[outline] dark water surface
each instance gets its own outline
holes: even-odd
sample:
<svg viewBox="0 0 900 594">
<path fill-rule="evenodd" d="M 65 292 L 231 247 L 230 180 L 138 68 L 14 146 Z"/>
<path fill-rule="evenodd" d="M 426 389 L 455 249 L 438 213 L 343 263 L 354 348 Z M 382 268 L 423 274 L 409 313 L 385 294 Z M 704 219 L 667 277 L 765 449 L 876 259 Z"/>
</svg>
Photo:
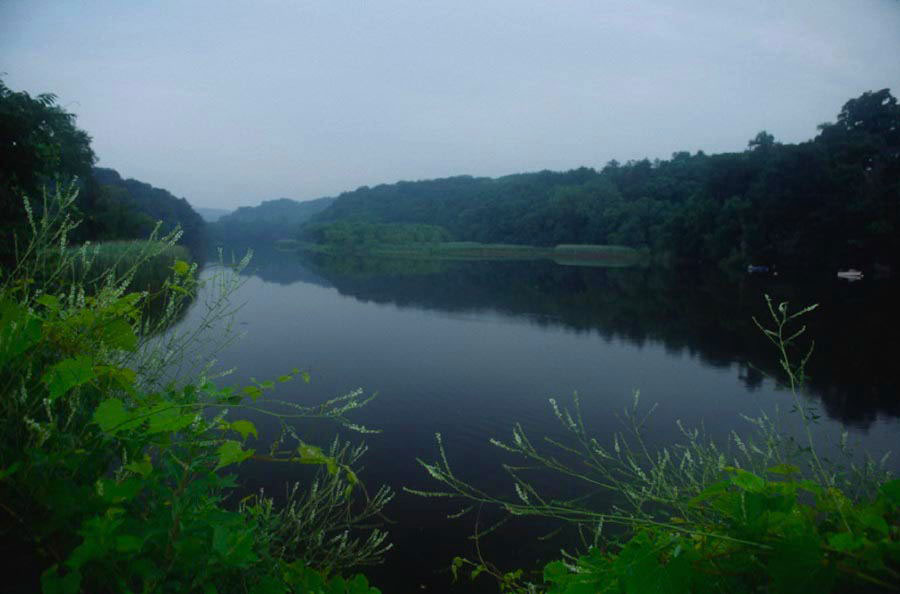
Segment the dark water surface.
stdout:
<svg viewBox="0 0 900 594">
<path fill-rule="evenodd" d="M 512 490 L 499 465 L 516 461 L 488 444 L 490 437 L 508 438 L 513 422 L 520 422 L 533 437 L 562 434 L 546 400 L 568 401 L 575 390 L 580 394 L 586 421 L 601 442 L 621 426 L 616 416 L 639 389 L 643 405 L 659 404 L 648 424 L 649 435 L 660 444 L 677 438 L 676 418 L 690 426 L 703 424 L 713 437 L 724 438 L 731 429 L 749 430 L 739 415 L 791 408 L 790 395 L 765 374 L 778 370 L 775 353 L 750 319 L 764 314 L 763 293 L 800 305 L 822 304 L 806 321 L 817 344 L 805 397 L 823 411 L 816 437 L 833 442 L 844 427 L 863 448 L 879 453 L 900 445 L 897 327 L 898 286 L 893 281 L 865 281 L 851 285 L 827 278 L 818 283 L 780 279 L 700 277 L 649 269 L 575 268 L 547 262 L 437 262 L 300 256 L 270 250 L 258 252 L 234 301 L 244 303 L 236 318 L 246 335 L 217 356 L 222 368 L 238 368 L 226 383 L 244 384 L 250 376 L 270 380 L 296 367 L 310 371 L 312 384 L 291 383 L 278 387 L 277 397 L 313 403 L 360 387 L 379 396 L 353 419 L 384 432 L 366 437 L 369 447 L 362 478 L 372 488 L 385 482 L 399 491 L 386 514 L 397 523 L 388 526 L 395 546 L 385 566 L 366 571 L 385 592 L 454 591 L 447 568 L 453 555 L 475 556 L 471 539 L 475 516 L 453 521 L 444 518 L 461 505 L 404 494 L 399 488 L 439 489 L 416 463 L 416 458 L 436 459 L 434 434 L 440 431 L 458 476 L 503 495 Z M 481 540 L 484 556 L 505 569 L 532 564 L 574 544 L 568 536 L 538 542 L 532 537 L 552 531 L 553 526 L 518 519 Z M 282 494 L 284 483 L 298 478 L 296 467 L 245 463 L 240 472 L 248 486 Z M 334 433 L 334 427 L 323 423 L 303 436 L 324 446 Z M 486 577 L 480 588 L 464 582 L 456 591 L 497 591 Z M 195 324 L 200 310 L 189 312 L 182 324 Z M 260 422 L 261 432 L 275 429 Z M 492 515 L 485 509 L 482 524 Z"/>
</svg>

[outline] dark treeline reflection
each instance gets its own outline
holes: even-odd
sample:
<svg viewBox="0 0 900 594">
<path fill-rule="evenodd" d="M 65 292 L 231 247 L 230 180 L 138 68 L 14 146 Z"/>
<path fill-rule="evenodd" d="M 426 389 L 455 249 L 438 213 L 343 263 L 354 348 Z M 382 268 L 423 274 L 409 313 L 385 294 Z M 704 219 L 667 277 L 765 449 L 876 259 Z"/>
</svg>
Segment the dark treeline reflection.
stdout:
<svg viewBox="0 0 900 594">
<path fill-rule="evenodd" d="M 339 293 L 362 301 L 459 313 L 490 310 L 528 320 L 535 325 L 561 327 L 576 332 L 593 332 L 609 340 L 624 340 L 640 345 L 650 342 L 661 343 L 672 353 L 687 353 L 716 368 L 737 364 L 741 379 L 751 390 L 761 385 L 765 375 L 779 375 L 775 350 L 753 323 L 753 317 L 768 322 L 764 294 L 789 302 L 794 309 L 817 302 L 820 308 L 804 318 L 809 338 L 815 341 L 815 351 L 809 365 L 808 392 L 820 400 L 828 416 L 864 429 L 879 415 L 899 416 L 897 349 L 893 329 L 900 326 L 896 307 L 900 286 L 894 281 L 867 281 L 851 284 L 836 280 L 798 281 L 789 278 L 727 277 L 718 274 L 690 275 L 662 268 L 611 269 L 565 266 L 543 261 L 507 262 L 392 259 L 293 253 L 258 249 L 249 273 L 276 284 L 303 282 L 334 286 Z"/>
</svg>

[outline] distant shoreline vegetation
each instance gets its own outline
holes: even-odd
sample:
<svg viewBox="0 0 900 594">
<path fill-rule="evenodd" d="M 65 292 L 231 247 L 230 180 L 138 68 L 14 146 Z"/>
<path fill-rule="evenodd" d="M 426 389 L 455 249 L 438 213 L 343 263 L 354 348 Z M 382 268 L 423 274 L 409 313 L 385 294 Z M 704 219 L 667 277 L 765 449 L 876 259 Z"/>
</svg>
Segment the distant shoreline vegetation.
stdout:
<svg viewBox="0 0 900 594">
<path fill-rule="evenodd" d="M 552 260 L 565 265 L 629 266 L 647 261 L 647 253 L 626 246 L 575 244 L 544 246 L 476 242 L 472 241 L 452 241 L 450 233 L 441 227 L 433 225 L 416 224 L 353 222 L 340 222 L 306 226 L 301 240 L 283 239 L 275 241 L 277 249 L 333 254 L 346 254 L 404 258 L 426 258 L 456 260 Z"/>
<path fill-rule="evenodd" d="M 632 248 L 620 246 L 586 245 L 565 245 L 546 247 L 511 244 L 491 244 L 475 242 L 450 242 L 419 244 L 366 244 L 347 246 L 328 244 L 303 243 L 296 240 L 284 239 L 276 241 L 276 249 L 330 254 L 346 254 L 402 258 L 412 258 L 452 260 L 551 260 L 562 265 L 617 267 L 625 267 L 648 262 L 647 253 Z"/>
<path fill-rule="evenodd" d="M 611 161 L 599 169 L 584 167 L 563 172 L 543 171 L 494 178 L 462 176 L 361 187 L 333 198 L 307 202 L 275 201 L 239 211 L 216 224 L 230 242 L 263 241 L 271 243 L 280 238 L 327 246 L 357 244 L 359 250 L 372 251 L 371 244 L 405 245 L 377 250 L 463 255 L 468 248 L 421 248 L 422 243 L 472 242 L 493 246 L 530 246 L 525 248 L 490 248 L 491 254 L 504 256 L 562 245 L 622 246 L 651 254 L 653 262 L 680 269 L 721 269 L 732 273 L 754 266 L 812 275 L 855 267 L 868 273 L 890 274 L 900 268 L 900 212 L 896 207 L 900 181 L 900 107 L 888 89 L 867 92 L 845 103 L 834 123 L 821 124 L 815 138 L 801 143 L 781 143 L 765 130 L 754 136 L 743 151 L 716 154 L 677 152 L 668 160 Z"/>
</svg>

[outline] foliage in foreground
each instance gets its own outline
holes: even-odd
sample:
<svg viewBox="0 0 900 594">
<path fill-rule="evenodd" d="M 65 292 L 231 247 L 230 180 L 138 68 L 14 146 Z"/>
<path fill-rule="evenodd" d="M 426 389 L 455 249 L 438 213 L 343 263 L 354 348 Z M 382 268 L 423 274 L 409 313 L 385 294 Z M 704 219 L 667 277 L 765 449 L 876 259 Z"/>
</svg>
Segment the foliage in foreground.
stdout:
<svg viewBox="0 0 900 594">
<path fill-rule="evenodd" d="M 817 417 L 798 396 L 810 350 L 797 355 L 797 340 L 805 330 L 791 328 L 797 318 L 814 308 L 790 314 L 786 303 L 769 304 L 772 327 L 759 327 L 777 348 L 805 435 L 800 442 L 786 436 L 767 415 L 751 421 L 758 431 L 752 440 L 733 434 L 734 450 L 723 449 L 694 430 L 682 429 L 684 442 L 653 452 L 641 432 L 646 418 L 637 416 L 637 396 L 632 411 L 626 411 L 627 433 L 614 435 L 610 446 L 604 447 L 585 430 L 577 395 L 572 409 L 562 409 L 551 399 L 554 412 L 571 437 L 571 444 L 545 438 L 551 452 L 535 446 L 518 424 L 511 443 L 492 440 L 493 445 L 522 457 L 523 464 L 505 467 L 515 486 L 516 498 L 496 497 L 462 480 L 452 470 L 439 435 L 440 459 L 434 463 L 419 462 L 447 491 L 417 494 L 461 498 L 477 504 L 494 504 L 512 515 L 551 518 L 578 528 L 585 551 L 545 565 L 540 579 L 528 581 L 521 570 L 504 573 L 482 559 L 455 559 L 451 568 L 455 575 L 465 567 L 473 578 L 483 573 L 493 574 L 504 592 L 546 592 L 550 594 L 585 594 L 599 592 L 771 592 L 886 591 L 900 589 L 900 482 L 882 470 L 886 456 L 878 463 L 868 458 L 858 466 L 842 441 L 842 450 L 849 455 L 849 468 L 826 463 L 818 455 L 810 427 Z M 568 501 L 543 496 L 526 477 L 534 469 L 549 470 L 578 484 L 580 496 Z M 609 495 L 617 502 L 609 508 Z"/>
<path fill-rule="evenodd" d="M 292 419 L 325 417 L 350 426 L 346 414 L 365 403 L 358 390 L 311 408 L 273 400 L 266 395 L 276 382 L 262 382 L 240 389 L 216 387 L 204 374 L 178 382 L 161 382 L 174 354 L 186 352 L 177 339 L 150 339 L 143 309 L 149 293 L 131 291 L 135 272 L 150 259 L 170 250 L 175 238 L 144 244 L 146 249 L 124 273 L 113 265 L 96 273 L 87 249 L 72 251 L 65 241 L 74 224 L 66 215 L 76 199 L 71 190 L 46 207 L 41 218 L 29 217 L 33 238 L 15 269 L 3 276 L 0 292 L 0 523 L 5 546 L 31 551 L 32 561 L 44 570 L 39 581 L 45 593 L 68 592 L 376 592 L 361 575 L 347 581 L 338 574 L 352 565 L 379 562 L 389 546 L 378 529 L 361 538 L 350 535 L 360 521 L 376 515 L 392 494 L 383 488 L 369 499 L 351 466 L 363 450 L 350 450 L 338 442 L 329 452 L 301 440 L 289 423 Z M 285 463 L 313 464 L 322 470 L 312 490 L 293 488 L 283 508 L 262 494 L 238 504 L 227 499 L 236 486 L 235 467 L 252 456 Z M 168 316 L 197 291 L 196 267 L 177 259 L 163 288 Z M 283 433 L 267 453 L 254 452 L 246 442 L 258 432 L 252 421 L 231 415 L 251 412 L 279 418 Z M 296 370 L 277 379 L 280 384 L 309 376 Z M 87 277 L 96 281 L 86 290 Z"/>
</svg>

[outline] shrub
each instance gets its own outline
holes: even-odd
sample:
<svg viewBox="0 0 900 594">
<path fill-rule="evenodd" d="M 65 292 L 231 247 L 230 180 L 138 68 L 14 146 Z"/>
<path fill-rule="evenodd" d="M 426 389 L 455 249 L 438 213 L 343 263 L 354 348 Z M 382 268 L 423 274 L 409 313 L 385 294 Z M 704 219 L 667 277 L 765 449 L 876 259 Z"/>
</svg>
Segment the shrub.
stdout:
<svg viewBox="0 0 900 594">
<path fill-rule="evenodd" d="M 385 490 L 353 507 L 363 489 L 352 466 L 357 456 L 338 444 L 329 452 L 302 441 L 288 423 L 291 418 L 324 417 L 353 428 L 345 414 L 366 403 L 358 390 L 312 408 L 290 404 L 290 413 L 274 412 L 267 394 L 277 382 L 259 382 L 243 388 L 217 388 L 204 373 L 171 381 L 171 372 L 197 335 L 189 332 L 154 337 L 154 328 L 165 327 L 175 311 L 199 289 L 194 266 L 175 258 L 160 289 L 163 315 L 149 321 L 143 310 L 151 294 L 131 290 L 139 270 L 154 258 L 174 255 L 176 234 L 143 245 L 137 255 L 116 248 L 71 250 L 66 237 L 75 224 L 67 215 L 77 193 L 71 188 L 46 204 L 40 217 L 29 216 L 33 239 L 0 284 L 0 491 L 3 531 L 45 568 L 39 580 L 44 592 L 246 592 L 304 592 L 327 587 L 329 592 L 374 592 L 362 575 L 347 581 L 332 572 L 363 562 L 376 562 L 388 547 L 381 532 L 375 532 L 343 556 L 317 566 L 335 548 L 335 539 L 297 539 L 306 527 L 297 523 L 286 529 L 281 521 L 304 519 L 297 502 L 316 500 L 313 508 L 342 523 L 320 525 L 319 535 L 358 528 L 357 520 L 376 514 L 392 495 Z M 291 507 L 279 509 L 267 498 L 229 504 L 228 495 L 236 487 L 235 467 L 258 454 L 246 444 L 258 432 L 251 421 L 239 416 L 247 410 L 280 418 L 283 434 L 266 458 L 288 463 L 313 464 L 321 469 L 317 485 L 324 485 L 330 495 L 323 501 L 294 488 Z M 222 280 L 209 301 L 209 322 L 226 314 L 230 281 Z M 278 379 L 279 383 L 309 376 L 295 369 Z"/>
</svg>

